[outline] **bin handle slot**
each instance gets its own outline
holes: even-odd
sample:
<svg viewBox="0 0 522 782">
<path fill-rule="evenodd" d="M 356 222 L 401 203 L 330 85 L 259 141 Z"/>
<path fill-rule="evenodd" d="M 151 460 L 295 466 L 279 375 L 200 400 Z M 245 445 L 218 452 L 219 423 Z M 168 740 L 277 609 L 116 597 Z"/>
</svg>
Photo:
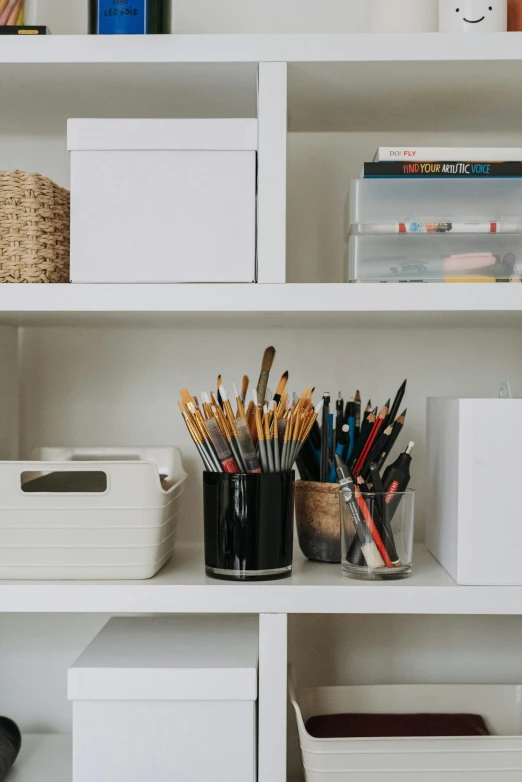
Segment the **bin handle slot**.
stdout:
<svg viewBox="0 0 522 782">
<path fill-rule="evenodd" d="M 101 494 L 106 493 L 108 486 L 108 480 L 106 472 L 98 470 L 72 471 L 65 471 L 53 470 L 51 471 L 25 471 L 21 473 L 21 490 L 25 493 L 37 493 L 68 494 L 72 493 L 93 494 Z"/>
</svg>

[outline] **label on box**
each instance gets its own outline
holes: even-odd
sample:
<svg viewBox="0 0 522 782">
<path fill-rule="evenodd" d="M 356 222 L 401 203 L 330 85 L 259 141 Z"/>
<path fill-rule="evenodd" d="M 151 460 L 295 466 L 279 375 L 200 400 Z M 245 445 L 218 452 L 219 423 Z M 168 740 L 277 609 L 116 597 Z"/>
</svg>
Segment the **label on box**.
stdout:
<svg viewBox="0 0 522 782">
<path fill-rule="evenodd" d="M 97 0 L 98 6 L 98 34 L 146 34 L 148 21 L 148 4 L 149 0 Z"/>
</svg>

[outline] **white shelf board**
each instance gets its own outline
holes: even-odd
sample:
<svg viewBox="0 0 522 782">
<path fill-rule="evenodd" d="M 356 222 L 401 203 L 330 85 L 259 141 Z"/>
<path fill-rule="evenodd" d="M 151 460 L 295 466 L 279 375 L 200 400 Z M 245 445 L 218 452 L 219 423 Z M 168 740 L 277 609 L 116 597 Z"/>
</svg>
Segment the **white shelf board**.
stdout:
<svg viewBox="0 0 522 782">
<path fill-rule="evenodd" d="M 72 736 L 56 734 L 52 735 L 40 734 L 27 734 L 23 736 L 21 752 L 13 768 L 7 777 L 6 782 L 72 782 Z"/>
<path fill-rule="evenodd" d="M 522 119 L 522 33 L 489 34 L 485 36 L 458 34 L 409 34 L 391 35 L 359 34 L 187 35 L 130 37 L 60 36 L 3 39 L 0 54 L 0 77 L 2 81 L 2 106 L 0 132 L 65 133 L 65 118 L 73 116 L 255 116 L 255 75 L 258 62 L 289 62 L 289 131 L 400 131 L 404 130 L 501 131 L 518 128 Z"/>
<path fill-rule="evenodd" d="M 422 546 L 417 546 L 414 555 L 414 573 L 409 579 L 391 583 L 372 583 L 349 580 L 341 575 L 340 566 L 308 562 L 296 548 L 294 558 L 294 571 L 291 578 L 273 582 L 237 584 L 209 579 L 204 573 L 203 546 L 186 544 L 178 547 L 170 563 L 152 580 L 139 582 L 0 582 L 0 612 L 17 612 L 172 613 L 217 613 L 390 614 L 522 615 L 522 587 L 460 587 Z"/>
<path fill-rule="evenodd" d="M 290 63 L 398 61 L 404 62 L 430 61 L 435 63 L 445 61 L 522 61 L 522 33 L 502 33 L 472 36 L 464 34 L 425 33 L 412 34 L 323 33 L 319 34 L 198 34 L 143 36 L 138 39 L 134 36 L 121 36 L 110 38 L 102 36 L 78 35 L 43 36 L 31 38 L 10 37 L 3 39 L 0 51 L 0 63 L 66 64 L 75 63 L 240 63 L 255 63 L 265 61 L 286 61 Z"/>
<path fill-rule="evenodd" d="M 270 326 L 325 327 L 356 324 L 361 326 L 400 325 L 418 323 L 437 326 L 522 324 L 522 285 L 496 284 L 428 284 L 390 285 L 307 284 L 137 285 L 110 285 L 35 285 L 0 285 L 0 325 L 163 325 L 227 327 L 237 326 L 239 313 L 242 327 Z"/>
</svg>

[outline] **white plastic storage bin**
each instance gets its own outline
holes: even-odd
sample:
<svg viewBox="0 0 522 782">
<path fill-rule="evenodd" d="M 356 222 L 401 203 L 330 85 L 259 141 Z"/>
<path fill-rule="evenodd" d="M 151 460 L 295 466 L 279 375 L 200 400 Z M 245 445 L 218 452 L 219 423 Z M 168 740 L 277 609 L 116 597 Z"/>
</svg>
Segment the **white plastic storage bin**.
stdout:
<svg viewBox="0 0 522 782">
<path fill-rule="evenodd" d="M 428 548 L 459 585 L 522 585 L 522 528 L 520 506 L 519 434 L 522 430 L 522 400 L 508 399 L 465 399 L 436 398 L 428 400 L 427 426 L 428 476 L 429 493 L 426 506 L 427 518 L 426 542 Z"/>
<path fill-rule="evenodd" d="M 345 230 L 346 236 L 351 225 L 370 223 L 418 221 L 439 222 L 472 221 L 520 221 L 522 217 L 522 178 L 464 179 L 391 179 L 361 179 L 352 181 Z"/>
<path fill-rule="evenodd" d="M 258 617 L 232 616 L 179 616 L 164 618 L 116 618 L 111 620 L 68 671 L 68 698 L 73 701 L 73 782 L 207 782 L 254 782 L 256 775 L 256 716 L 258 649 Z"/>
<path fill-rule="evenodd" d="M 72 283 L 219 282 L 253 282 L 256 278 L 256 177 L 257 119 L 141 120 L 73 119 L 68 121 L 68 147 L 71 152 L 71 279 Z"/>
<path fill-rule="evenodd" d="M 0 462 L 0 579 L 146 579 L 151 577 L 170 559 L 173 549 L 180 499 L 186 478 L 179 450 L 172 448 L 72 449 L 47 448 L 34 452 L 34 462 Z"/>
<path fill-rule="evenodd" d="M 517 281 L 521 278 L 520 271 L 515 274 L 514 266 L 517 260 L 522 260 L 522 233 L 501 234 L 489 233 L 466 234 L 450 233 L 414 234 L 384 234 L 362 235 L 355 232 L 349 238 L 348 282 L 446 282 L 477 279 L 481 281 L 488 279 L 507 282 L 516 277 Z"/>
<path fill-rule="evenodd" d="M 388 782 L 469 782 L 519 782 L 522 777 L 522 687 L 514 685 L 392 685 L 387 686 L 326 687 L 291 689 L 290 696 L 296 713 L 303 763 L 307 782 Z M 429 713 L 476 713 L 484 717 L 492 736 L 437 738 L 372 738 L 316 739 L 306 731 L 306 722 L 313 716 L 348 713 Z"/>
</svg>

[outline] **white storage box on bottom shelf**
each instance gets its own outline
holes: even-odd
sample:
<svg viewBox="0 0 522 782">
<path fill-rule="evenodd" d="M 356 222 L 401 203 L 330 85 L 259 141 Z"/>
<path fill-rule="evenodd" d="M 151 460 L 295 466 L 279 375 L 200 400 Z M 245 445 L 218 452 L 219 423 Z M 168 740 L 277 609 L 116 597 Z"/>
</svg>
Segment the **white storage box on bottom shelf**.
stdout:
<svg viewBox="0 0 522 782">
<path fill-rule="evenodd" d="M 256 775 L 256 716 L 258 649 L 258 617 L 234 616 L 180 616 L 164 618 L 112 618 L 68 671 L 68 698 L 73 701 L 73 782 L 241 782 L 254 782 Z"/>
<path fill-rule="evenodd" d="M 179 450 L 174 448 L 126 448 L 81 449 L 47 448 L 35 452 L 33 462 L 0 462 L 0 579 L 72 579 L 81 580 L 104 579 L 144 579 L 152 577 L 168 560 L 172 554 L 180 499 L 186 478 Z"/>
<path fill-rule="evenodd" d="M 68 148 L 71 152 L 71 282 L 76 283 L 254 282 L 256 278 L 256 189 L 257 119 L 73 119 L 68 121 Z"/>
<path fill-rule="evenodd" d="M 322 782 L 328 781 L 347 782 L 430 782 L 519 782 L 522 778 L 522 685 L 386 685 L 378 686 L 291 688 L 290 695 L 296 714 L 304 768 L 307 782 Z M 310 717 L 348 713 L 383 714 L 413 714 L 430 713 L 477 714 L 483 717 L 492 735 L 486 736 L 440 738 L 350 738 L 316 739 L 307 732 L 306 725 Z"/>
<path fill-rule="evenodd" d="M 466 399 L 434 398 L 428 400 L 427 429 L 428 487 L 426 543 L 428 548 L 458 584 L 522 586 L 522 525 L 520 519 L 520 501 L 517 489 L 520 479 L 518 434 L 522 431 L 522 399 Z"/>
</svg>

